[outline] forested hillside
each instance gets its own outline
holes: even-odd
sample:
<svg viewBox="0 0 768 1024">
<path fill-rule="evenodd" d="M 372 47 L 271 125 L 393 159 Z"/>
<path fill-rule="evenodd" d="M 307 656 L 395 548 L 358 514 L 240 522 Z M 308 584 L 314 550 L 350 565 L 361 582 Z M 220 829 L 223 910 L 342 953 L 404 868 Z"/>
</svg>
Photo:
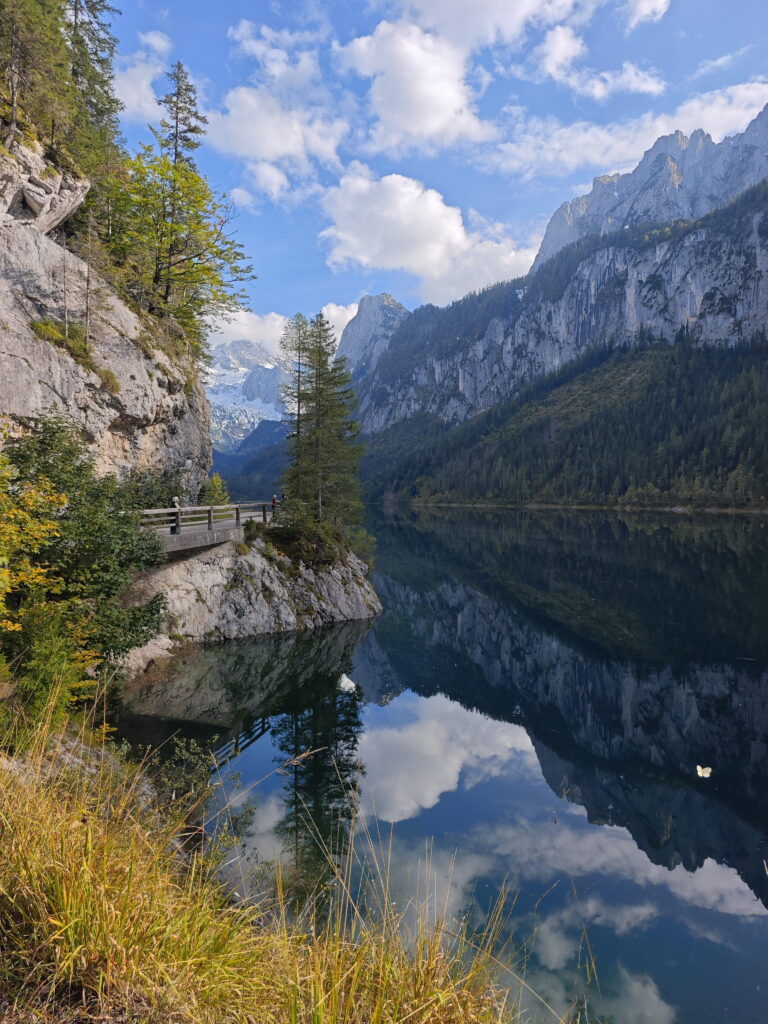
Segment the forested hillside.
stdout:
<svg viewBox="0 0 768 1024">
<path fill-rule="evenodd" d="M 519 396 L 448 432 L 436 418 L 420 417 L 372 439 L 363 467 L 370 495 L 441 500 L 648 505 L 690 504 L 746 507 L 768 503 L 768 415 L 764 398 L 768 390 L 768 343 L 762 334 L 736 347 L 697 347 L 682 330 L 673 344 L 648 344 L 638 348 L 596 349 L 524 390 Z"/>
</svg>

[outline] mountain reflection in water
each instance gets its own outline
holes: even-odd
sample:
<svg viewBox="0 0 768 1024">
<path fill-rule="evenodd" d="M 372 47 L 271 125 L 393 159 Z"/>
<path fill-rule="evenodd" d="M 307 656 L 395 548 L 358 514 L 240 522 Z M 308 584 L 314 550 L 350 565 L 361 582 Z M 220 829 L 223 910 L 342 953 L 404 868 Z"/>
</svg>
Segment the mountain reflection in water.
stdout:
<svg viewBox="0 0 768 1024">
<path fill-rule="evenodd" d="M 587 990 L 593 1013 L 622 1022 L 764 1022 L 765 944 L 768 934 L 768 628 L 768 525 L 762 517 L 624 516 L 550 512 L 454 513 L 375 523 L 378 547 L 375 581 L 386 611 L 372 626 L 357 622 L 313 635 L 276 637 L 188 654 L 167 681 L 148 684 L 131 694 L 121 729 L 156 743 L 175 730 L 215 740 L 247 785 L 285 764 L 258 789 L 252 849 L 262 858 L 284 857 L 314 886 L 327 866 L 326 852 L 341 853 L 354 814 L 397 824 L 393 840 L 393 888 L 406 897 L 412 889 L 427 836 L 433 839 L 431 863 L 452 909 L 482 915 L 507 876 L 519 892 L 516 917 L 522 929 L 535 923 L 537 934 L 527 980 L 555 1005 L 565 1007 L 576 992 Z M 600 972 L 601 986 L 586 989 L 584 928 Z M 696 765 L 713 768 L 710 778 L 699 778 Z"/>
</svg>

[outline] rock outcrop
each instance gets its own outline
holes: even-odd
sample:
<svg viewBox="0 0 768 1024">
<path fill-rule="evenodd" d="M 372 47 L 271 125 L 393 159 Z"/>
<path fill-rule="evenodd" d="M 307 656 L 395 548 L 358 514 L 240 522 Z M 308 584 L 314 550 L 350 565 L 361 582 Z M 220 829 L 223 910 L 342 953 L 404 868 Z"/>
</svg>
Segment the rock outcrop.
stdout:
<svg viewBox="0 0 768 1024">
<path fill-rule="evenodd" d="M 42 416 L 58 412 L 68 416 L 83 430 L 99 473 L 113 473 L 122 478 L 134 470 L 180 471 L 186 496 L 195 498 L 210 466 L 209 409 L 202 389 L 155 347 L 142 322 L 84 262 L 45 233 L 75 211 L 87 193 L 88 182 L 78 183 L 54 170 L 47 175 L 36 164 L 45 162 L 30 151 L 15 149 L 16 159 L 0 159 L 6 209 L 0 223 L 0 366 L 0 417 L 12 431 L 20 430 Z M 87 301 L 90 321 L 88 348 L 66 343 L 64 322 L 82 333 Z"/>
<path fill-rule="evenodd" d="M 387 349 L 393 333 L 408 315 L 409 310 L 387 293 L 383 293 L 375 296 L 366 295 L 361 298 L 356 315 L 349 322 L 344 329 L 337 352 L 338 356 L 346 358 L 350 371 L 357 377 L 371 372 L 382 355 Z"/>
<path fill-rule="evenodd" d="M 768 105 L 742 133 L 727 137 L 717 144 L 702 130 L 695 131 L 689 138 L 679 131 L 658 139 L 632 172 L 623 174 L 607 174 L 595 178 L 590 193 L 563 203 L 551 218 L 533 266 L 534 270 L 567 245 L 592 234 L 607 234 L 631 225 L 699 217 L 726 204 L 731 199 L 768 176 Z"/>
<path fill-rule="evenodd" d="M 43 234 L 47 234 L 68 219 L 82 204 L 90 188 L 90 180 L 76 178 L 57 169 L 32 149 L 15 145 L 13 149 L 13 158 L 0 157 L 0 225 L 16 222 L 28 224 Z"/>
<path fill-rule="evenodd" d="M 201 643 L 215 643 L 227 640 L 247 639 L 258 635 L 316 628 L 336 622 L 368 619 L 381 612 L 381 605 L 373 587 L 366 577 L 367 567 L 355 554 L 321 569 L 295 565 L 264 541 L 257 540 L 247 552 L 230 542 L 176 560 L 142 574 L 135 582 L 132 596 L 143 601 L 161 592 L 166 595 L 168 614 L 168 633 L 130 655 L 125 668 L 130 672 L 140 671 L 151 660 L 170 652 L 173 648 L 171 637 Z"/>
</svg>

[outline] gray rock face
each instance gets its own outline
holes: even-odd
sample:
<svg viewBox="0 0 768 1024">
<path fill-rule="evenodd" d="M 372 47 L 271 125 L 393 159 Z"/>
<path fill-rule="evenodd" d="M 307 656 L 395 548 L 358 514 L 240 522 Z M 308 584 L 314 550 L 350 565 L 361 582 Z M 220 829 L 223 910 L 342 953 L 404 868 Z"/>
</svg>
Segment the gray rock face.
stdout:
<svg viewBox="0 0 768 1024">
<path fill-rule="evenodd" d="M 169 631 L 199 643 L 250 638 L 257 635 L 314 628 L 336 622 L 368 619 L 381 612 L 381 605 L 371 583 L 366 579 L 366 564 L 350 553 L 347 559 L 323 569 L 313 569 L 301 565 L 297 573 L 288 558 L 274 555 L 263 541 L 256 541 L 247 554 L 241 554 L 231 542 L 176 560 L 138 576 L 132 595 L 142 602 L 161 592 L 167 597 Z M 167 636 L 131 653 L 125 666 L 130 671 L 139 671 L 150 660 L 170 651 L 173 645 Z"/>
<path fill-rule="evenodd" d="M 0 226 L 14 221 L 28 224 L 44 234 L 56 228 L 71 216 L 82 204 L 90 187 L 90 180 L 78 179 L 62 172 L 47 162 L 40 154 L 29 148 L 15 145 L 12 147 L 13 159 L 0 156 Z"/>
<path fill-rule="evenodd" d="M 680 328 L 685 326 L 700 344 L 732 344 L 768 327 L 768 214 L 760 211 L 720 219 L 718 223 L 654 245 L 608 245 L 591 253 L 563 273 L 562 283 L 540 283 L 531 278 L 516 309 L 508 317 L 490 319 L 479 339 L 452 347 L 448 356 L 432 351 L 393 379 L 380 380 L 375 370 L 360 384 L 360 422 L 365 433 L 376 433 L 418 413 L 430 413 L 454 425 L 516 393 L 528 381 L 555 370 L 592 347 L 634 343 L 642 331 L 671 342 Z"/>
<path fill-rule="evenodd" d="M 634 224 L 696 218 L 721 206 L 768 175 L 768 105 L 742 133 L 729 137 L 716 145 L 707 133 L 697 130 L 689 138 L 680 132 L 659 138 L 631 173 L 606 175 L 595 178 L 591 192 L 562 204 L 550 220 L 533 266 L 534 270 L 566 245 L 591 234 L 606 234 Z"/>
<path fill-rule="evenodd" d="M 0 359 L 0 418 L 14 431 L 51 412 L 64 413 L 83 429 L 100 473 L 112 472 L 122 478 L 135 469 L 181 470 L 187 495 L 195 498 L 210 464 L 209 409 L 200 386 L 186 387 L 180 371 L 171 369 L 161 351 L 147 357 L 137 343 L 145 333 L 140 320 L 120 301 L 101 278 L 91 272 L 91 356 L 97 368 L 111 371 L 117 379 L 117 393 L 107 388 L 97 373 L 76 361 L 68 351 L 36 336 L 30 323 L 47 319 L 63 322 L 66 310 L 71 323 L 84 321 L 87 264 L 42 233 L 35 224 L 7 217 L 0 228 Z"/>
<path fill-rule="evenodd" d="M 376 296 L 364 296 L 360 301 L 357 314 L 344 328 L 337 352 L 338 356 L 346 358 L 350 370 L 356 376 L 363 376 L 371 371 L 387 348 L 392 335 L 400 324 L 408 315 L 408 310 L 387 293 L 383 293 Z"/>
</svg>

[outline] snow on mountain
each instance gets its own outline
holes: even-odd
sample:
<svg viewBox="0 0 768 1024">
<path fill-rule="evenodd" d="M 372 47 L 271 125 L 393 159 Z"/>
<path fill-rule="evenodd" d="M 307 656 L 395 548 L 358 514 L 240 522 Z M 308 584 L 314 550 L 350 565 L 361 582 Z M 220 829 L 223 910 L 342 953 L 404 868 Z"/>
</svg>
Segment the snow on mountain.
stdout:
<svg viewBox="0 0 768 1024">
<path fill-rule="evenodd" d="M 285 412 L 280 391 L 286 377 L 286 371 L 279 359 L 258 342 L 242 339 L 227 342 L 214 348 L 212 364 L 207 372 L 206 391 L 212 409 L 212 437 L 214 448 L 223 452 L 234 452 L 244 438 L 263 420 L 281 420 Z"/>
</svg>

